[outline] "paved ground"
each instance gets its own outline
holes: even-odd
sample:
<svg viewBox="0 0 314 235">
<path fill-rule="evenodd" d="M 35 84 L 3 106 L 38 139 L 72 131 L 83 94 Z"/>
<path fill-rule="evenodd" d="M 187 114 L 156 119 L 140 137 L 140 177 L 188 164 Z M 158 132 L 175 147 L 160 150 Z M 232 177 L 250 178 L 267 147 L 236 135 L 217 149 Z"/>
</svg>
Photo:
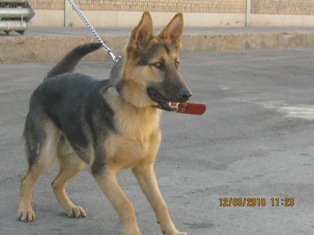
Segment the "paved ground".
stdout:
<svg viewBox="0 0 314 235">
<path fill-rule="evenodd" d="M 177 227 L 193 235 L 267 235 L 271 234 L 290 235 L 314 233 L 314 208 L 313 204 L 314 186 L 313 180 L 314 160 L 313 132 L 314 128 L 314 82 L 313 75 L 314 49 L 288 49 L 282 50 L 195 53 L 183 54 L 181 71 L 193 92 L 193 101 L 207 103 L 207 112 L 202 116 L 192 116 L 169 113 L 164 113 L 162 121 L 163 141 L 156 164 L 160 187 Z M 69 219 L 64 215 L 51 190 L 50 183 L 56 173 L 56 168 L 51 169 L 38 183 L 34 191 L 34 208 L 37 213 L 37 220 L 29 224 L 16 221 L 16 213 L 18 204 L 19 180 L 26 170 L 26 162 L 23 155 L 23 143 L 21 136 L 30 94 L 52 65 L 51 63 L 27 63 L 23 64 L 0 64 L 0 145 L 1 153 L 0 176 L 0 234 L 6 235 L 77 234 L 93 234 L 120 235 L 122 231 L 117 215 L 102 194 L 86 170 L 71 181 L 67 187 L 73 200 L 84 207 L 88 215 L 85 219 Z M 143 234 L 157 235 L 161 234 L 153 213 L 131 174 L 123 171 L 119 178 L 122 187 L 133 202 Z M 78 69 L 99 78 L 108 76 L 111 61 L 82 62 Z M 223 198 L 241 198 L 229 205 L 230 200 L 224 202 Z M 233 206 L 245 201 L 245 206 Z M 278 205 L 272 206 L 272 197 L 276 205 L 279 197 Z M 281 199 L 290 198 L 286 201 Z"/>
</svg>

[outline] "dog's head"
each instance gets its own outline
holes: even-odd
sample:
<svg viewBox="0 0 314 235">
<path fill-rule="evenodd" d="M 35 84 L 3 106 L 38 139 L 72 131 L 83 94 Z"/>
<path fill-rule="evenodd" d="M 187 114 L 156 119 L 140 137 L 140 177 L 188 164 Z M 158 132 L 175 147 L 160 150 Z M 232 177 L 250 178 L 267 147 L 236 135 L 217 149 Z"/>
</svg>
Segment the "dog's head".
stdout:
<svg viewBox="0 0 314 235">
<path fill-rule="evenodd" d="M 179 57 L 179 50 L 181 46 L 180 40 L 183 30 L 183 15 L 180 13 L 176 14 L 170 22 L 158 35 L 154 36 L 153 29 L 152 18 L 148 12 L 144 12 L 142 18 L 139 23 L 132 32 L 129 42 L 126 48 L 126 57 L 124 62 L 122 78 L 126 85 L 124 93 L 128 93 L 128 97 L 132 97 L 131 92 L 138 97 L 131 102 L 137 106 L 157 105 L 158 103 L 164 110 L 173 111 L 177 108 L 172 104 L 179 102 L 185 102 L 191 97 L 192 93 L 181 76 L 178 71 L 180 62 Z"/>
</svg>

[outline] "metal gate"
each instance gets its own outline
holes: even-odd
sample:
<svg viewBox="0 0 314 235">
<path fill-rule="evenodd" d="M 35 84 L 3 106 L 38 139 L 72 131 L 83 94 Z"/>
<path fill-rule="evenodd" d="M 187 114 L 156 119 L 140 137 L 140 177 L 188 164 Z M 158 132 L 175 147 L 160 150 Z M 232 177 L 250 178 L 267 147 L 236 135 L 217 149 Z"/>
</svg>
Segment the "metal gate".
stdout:
<svg viewBox="0 0 314 235">
<path fill-rule="evenodd" d="M 35 14 L 28 1 L 29 0 L 0 0 L 0 31 L 4 31 L 8 34 L 13 31 L 15 31 L 21 34 L 24 34 L 24 32 L 27 28 L 28 27 L 28 23 Z"/>
</svg>

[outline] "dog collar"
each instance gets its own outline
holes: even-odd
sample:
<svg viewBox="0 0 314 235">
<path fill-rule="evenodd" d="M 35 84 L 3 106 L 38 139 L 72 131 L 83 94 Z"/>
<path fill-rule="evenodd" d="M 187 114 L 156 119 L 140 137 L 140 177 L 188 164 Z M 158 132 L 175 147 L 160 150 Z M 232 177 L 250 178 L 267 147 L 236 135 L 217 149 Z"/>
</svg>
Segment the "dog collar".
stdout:
<svg viewBox="0 0 314 235">
<path fill-rule="evenodd" d="M 205 104 L 193 103 L 188 102 L 184 103 L 180 102 L 182 103 L 178 103 L 177 108 L 178 108 L 177 111 L 174 112 L 178 113 L 187 114 L 198 115 L 202 115 L 206 110 L 206 106 Z M 155 105 L 157 106 L 153 106 L 156 108 L 162 109 L 160 105 Z"/>
</svg>

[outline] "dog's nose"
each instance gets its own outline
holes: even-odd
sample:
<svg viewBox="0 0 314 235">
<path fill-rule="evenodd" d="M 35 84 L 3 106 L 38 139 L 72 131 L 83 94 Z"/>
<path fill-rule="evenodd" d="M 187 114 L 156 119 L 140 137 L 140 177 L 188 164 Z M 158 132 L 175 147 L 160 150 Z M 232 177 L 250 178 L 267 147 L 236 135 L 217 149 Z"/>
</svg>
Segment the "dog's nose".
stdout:
<svg viewBox="0 0 314 235">
<path fill-rule="evenodd" d="M 189 100 L 189 99 L 192 95 L 192 93 L 189 88 L 185 87 L 186 88 L 182 88 L 179 90 L 179 94 L 180 100 L 181 98 L 184 102 Z"/>
</svg>

